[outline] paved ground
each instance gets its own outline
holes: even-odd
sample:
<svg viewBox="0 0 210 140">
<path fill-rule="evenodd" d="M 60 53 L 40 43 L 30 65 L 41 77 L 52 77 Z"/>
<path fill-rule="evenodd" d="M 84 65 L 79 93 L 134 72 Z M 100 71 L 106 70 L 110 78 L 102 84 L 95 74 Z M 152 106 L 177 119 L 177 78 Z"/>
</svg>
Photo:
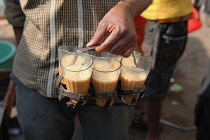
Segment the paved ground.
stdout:
<svg viewBox="0 0 210 140">
<path fill-rule="evenodd" d="M 163 104 L 162 111 L 161 119 L 174 123 L 185 128 L 194 126 L 194 108 L 196 101 L 196 92 L 199 88 L 208 66 L 210 55 L 210 28 L 207 28 L 204 22 L 204 26 L 198 31 L 189 34 L 189 38 L 186 50 L 183 56 L 178 63 L 178 64 L 173 77 L 175 79 L 175 83 L 182 86 L 182 90 L 178 92 L 168 91 L 168 95 L 165 99 Z M 195 138 L 195 130 L 187 131 L 181 130 L 161 123 L 161 140 L 194 140 Z M 7 40 L 15 43 L 13 32 L 10 25 L 0 27 L 0 40 Z M 131 129 L 131 140 L 143 140 L 146 133 L 137 129 Z M 201 19 L 204 20 L 204 15 L 205 14 L 201 13 Z M 13 137 L 14 140 L 21 139 L 21 137 Z M 80 132 L 80 129 L 78 127 L 77 132 Z"/>
</svg>

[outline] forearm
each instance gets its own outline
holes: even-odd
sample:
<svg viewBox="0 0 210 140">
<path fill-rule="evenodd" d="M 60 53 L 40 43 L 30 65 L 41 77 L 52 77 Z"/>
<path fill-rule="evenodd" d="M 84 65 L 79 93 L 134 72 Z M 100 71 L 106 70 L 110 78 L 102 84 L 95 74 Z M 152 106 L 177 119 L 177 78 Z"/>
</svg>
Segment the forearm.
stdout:
<svg viewBox="0 0 210 140">
<path fill-rule="evenodd" d="M 13 80 L 10 80 L 10 82 L 8 88 L 8 89 L 4 98 L 4 102 L 3 105 L 6 110 L 5 115 L 7 116 L 5 117 L 10 117 L 11 112 L 12 108 L 15 104 L 15 97 L 16 99 L 15 90 L 15 84 Z"/>
<path fill-rule="evenodd" d="M 131 16 L 134 18 L 141 14 L 147 7 L 151 4 L 152 0 L 124 0 L 126 1 L 121 1 L 121 3 L 122 3 L 127 7 L 130 12 Z"/>
<path fill-rule="evenodd" d="M 17 42 L 17 46 L 18 45 L 22 37 L 23 29 L 23 27 L 13 26 L 13 28 L 15 36 Z"/>
</svg>

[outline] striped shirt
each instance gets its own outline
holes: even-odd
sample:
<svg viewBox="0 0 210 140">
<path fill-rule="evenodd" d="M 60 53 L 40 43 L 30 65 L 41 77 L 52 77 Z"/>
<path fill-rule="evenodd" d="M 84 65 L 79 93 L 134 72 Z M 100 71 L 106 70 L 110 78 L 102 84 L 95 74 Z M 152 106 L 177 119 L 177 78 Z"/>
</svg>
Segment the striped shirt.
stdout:
<svg viewBox="0 0 210 140">
<path fill-rule="evenodd" d="M 13 68 L 13 72 L 16 77 L 26 86 L 32 89 L 36 90 L 44 96 L 49 97 L 56 98 L 58 94 L 55 84 L 55 76 L 58 71 L 58 47 L 62 45 L 66 45 L 76 47 L 83 46 L 87 44 L 93 35 L 99 22 L 103 17 L 113 6 L 117 4 L 121 0 L 5 0 L 5 16 L 8 20 L 13 26 L 24 26 L 24 32 L 16 53 Z"/>
</svg>

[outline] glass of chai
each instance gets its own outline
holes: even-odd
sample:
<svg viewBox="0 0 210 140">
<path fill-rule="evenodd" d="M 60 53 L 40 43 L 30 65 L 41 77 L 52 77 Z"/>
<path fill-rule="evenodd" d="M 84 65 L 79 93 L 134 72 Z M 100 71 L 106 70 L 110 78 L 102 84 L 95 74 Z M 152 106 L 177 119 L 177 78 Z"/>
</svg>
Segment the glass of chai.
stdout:
<svg viewBox="0 0 210 140">
<path fill-rule="evenodd" d="M 94 58 L 93 65 L 92 81 L 93 83 L 95 95 L 96 94 L 98 93 L 105 96 L 97 97 L 96 98 L 96 103 L 98 107 L 102 110 L 107 110 L 103 108 L 105 108 L 109 107 L 109 108 L 113 105 L 114 99 L 114 93 L 116 93 L 116 90 L 119 77 L 121 70 L 121 65 L 119 61 L 114 57 L 99 57 L 95 59 Z M 109 93 L 113 95 L 109 100 L 111 99 L 111 102 L 110 102 L 107 107 L 107 100 L 106 95 L 110 94 Z"/>
<path fill-rule="evenodd" d="M 66 55 L 70 53 L 71 52 L 75 52 L 77 48 L 72 46 L 62 45 L 63 46 L 59 46 L 58 49 L 58 63 L 59 61 L 58 70 L 59 76 L 62 75 L 61 64 L 61 58 Z M 65 78 L 63 78 L 61 82 L 63 84 L 65 84 Z"/>
<path fill-rule="evenodd" d="M 132 54 L 127 58 L 122 58 L 121 63 L 122 67 L 121 76 L 120 74 L 121 86 L 121 90 L 131 90 L 142 87 L 145 83 L 147 77 L 151 68 L 151 65 L 149 61 L 143 56 L 139 53 L 136 52 Z M 134 103 L 133 105 L 132 100 L 134 95 L 130 94 L 128 95 L 121 95 L 121 99 L 123 103 L 129 106 L 134 105 L 136 104 Z M 136 102 L 137 102 L 140 95 L 140 93 L 137 93 L 137 98 Z M 136 66 L 134 62 L 134 61 L 136 61 Z M 135 55 L 135 58 L 132 56 Z"/>
<path fill-rule="evenodd" d="M 65 82 L 67 90 L 71 92 L 82 94 L 88 94 L 92 72 L 92 63 L 93 65 L 92 59 L 87 53 L 83 53 L 79 54 L 74 64 L 71 64 L 72 60 L 74 57 L 76 53 L 77 52 L 69 52 L 69 54 L 68 54 L 63 57 L 62 56 L 61 63 L 62 73 L 65 79 Z M 70 103 L 74 105 L 78 104 L 78 100 L 76 99 L 70 99 Z M 86 101 L 82 104 L 84 105 L 86 102 Z"/>
</svg>

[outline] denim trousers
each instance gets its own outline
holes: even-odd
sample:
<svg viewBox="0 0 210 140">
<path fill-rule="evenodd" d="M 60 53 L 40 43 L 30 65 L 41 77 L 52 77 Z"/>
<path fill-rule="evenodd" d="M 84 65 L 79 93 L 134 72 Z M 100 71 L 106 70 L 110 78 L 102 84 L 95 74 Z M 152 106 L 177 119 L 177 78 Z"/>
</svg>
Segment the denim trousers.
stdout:
<svg viewBox="0 0 210 140">
<path fill-rule="evenodd" d="M 24 85 L 12 74 L 11 77 L 16 83 L 16 104 L 18 116 L 18 120 L 25 140 L 70 140 L 74 132 L 74 121 L 76 110 L 71 107 L 72 106 L 68 107 L 61 104 L 58 99 L 54 98 L 48 98 L 41 95 L 36 91 L 29 88 Z M 134 108 L 125 106 L 114 106 L 110 109 L 106 111 L 101 111 L 95 106 L 87 106 L 85 105 L 78 109 L 79 114 L 79 118 L 83 132 L 83 140 L 129 140 L 129 130 L 133 117 Z"/>
</svg>

